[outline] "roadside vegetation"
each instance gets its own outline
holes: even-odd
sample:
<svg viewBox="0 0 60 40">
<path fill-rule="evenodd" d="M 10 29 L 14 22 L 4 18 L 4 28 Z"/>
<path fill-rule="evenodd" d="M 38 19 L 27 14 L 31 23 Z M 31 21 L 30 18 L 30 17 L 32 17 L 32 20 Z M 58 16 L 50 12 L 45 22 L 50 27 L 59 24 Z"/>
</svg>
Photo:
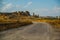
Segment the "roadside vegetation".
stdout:
<svg viewBox="0 0 60 40">
<path fill-rule="evenodd" d="M 21 21 L 9 22 L 0 23 L 0 31 L 1 31 L 14 28 L 20 27 L 31 24 L 33 23 L 29 20 L 26 20 L 22 21 L 21 19 Z"/>
<path fill-rule="evenodd" d="M 47 17 L 36 15 L 34 12 L 33 15 L 32 14 L 31 16 L 29 11 L 22 12 L 24 11 L 17 11 L 19 12 L 15 12 L 7 13 L 8 12 L 4 13 L 0 12 L 0 31 L 6 30 L 9 29 L 15 28 L 27 25 L 32 24 L 32 22 L 45 22 L 50 24 L 55 28 L 60 28 L 60 15 L 58 19 L 58 16 L 54 17 L 50 16 L 45 16 Z"/>
<path fill-rule="evenodd" d="M 54 29 L 55 28 L 60 28 L 60 20 L 47 20 L 46 22 L 52 25 Z"/>
<path fill-rule="evenodd" d="M 50 24 L 50 26 L 51 24 L 53 28 L 60 28 L 60 18 L 56 17 L 38 17 L 40 18 L 35 18 L 31 21 L 38 22 L 45 22 Z"/>
<path fill-rule="evenodd" d="M 18 11 L 20 12 L 7 13 L 0 13 L 0 31 L 3 31 L 9 29 L 20 27 L 27 25 L 33 24 L 31 23 L 33 22 L 29 19 L 28 18 L 30 17 L 30 13 L 27 11 L 25 12 L 21 11 L 23 12 Z"/>
</svg>

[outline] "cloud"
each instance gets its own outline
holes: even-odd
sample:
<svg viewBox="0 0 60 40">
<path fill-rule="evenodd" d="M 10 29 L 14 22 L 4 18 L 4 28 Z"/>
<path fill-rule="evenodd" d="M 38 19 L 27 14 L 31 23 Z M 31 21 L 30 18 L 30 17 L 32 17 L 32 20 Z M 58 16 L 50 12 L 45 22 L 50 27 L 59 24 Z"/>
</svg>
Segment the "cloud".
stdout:
<svg viewBox="0 0 60 40">
<path fill-rule="evenodd" d="M 15 5 L 11 3 L 9 3 L 3 2 L 4 6 L 0 8 L 2 9 L 1 12 L 7 12 L 18 11 L 21 7 L 22 6 L 15 4 L 17 5 Z"/>
<path fill-rule="evenodd" d="M 54 14 L 59 13 L 60 13 L 60 7 L 54 6 L 56 7 L 54 7 L 47 13 L 56 13 Z"/>
<path fill-rule="evenodd" d="M 57 13 L 59 13 L 60 11 L 60 7 L 54 7 L 53 10 L 54 11 Z"/>
<path fill-rule="evenodd" d="M 21 8 L 21 6 L 19 5 L 15 5 L 16 8 Z"/>
<path fill-rule="evenodd" d="M 3 13 L 4 12 L 12 8 L 13 7 L 12 3 L 7 3 L 9 4 L 5 4 L 2 8 Z"/>
<path fill-rule="evenodd" d="M 16 3 L 16 5 L 11 3 L 3 2 L 2 1 L 3 5 L 1 8 L 2 9 L 1 12 L 6 12 L 17 11 L 21 10 L 21 9 L 29 7 L 32 3 L 33 2 L 28 2 L 23 8 L 21 5 L 17 5 Z"/>
<path fill-rule="evenodd" d="M 46 8 L 42 8 L 40 9 L 36 9 L 32 12 L 38 13 L 42 13 L 50 11 Z"/>
<path fill-rule="evenodd" d="M 34 13 L 35 11 L 35 14 L 46 15 L 58 15 L 59 14 L 60 16 L 59 12 L 60 14 L 60 7 L 54 6 L 54 7 L 50 9 L 46 8 L 38 8 L 33 10 Z"/>
<path fill-rule="evenodd" d="M 27 5 L 24 6 L 24 8 L 29 7 L 32 3 L 33 2 L 28 2 Z"/>
</svg>

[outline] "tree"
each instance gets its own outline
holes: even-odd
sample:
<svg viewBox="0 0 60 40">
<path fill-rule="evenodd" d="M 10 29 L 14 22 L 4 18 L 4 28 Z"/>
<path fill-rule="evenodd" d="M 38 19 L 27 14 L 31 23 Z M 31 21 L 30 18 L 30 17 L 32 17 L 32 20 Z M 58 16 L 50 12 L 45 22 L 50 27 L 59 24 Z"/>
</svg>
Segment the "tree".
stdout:
<svg viewBox="0 0 60 40">
<path fill-rule="evenodd" d="M 34 13 L 33 12 L 33 17 L 38 18 L 39 18 L 39 15 L 37 15 Z"/>
<path fill-rule="evenodd" d="M 33 13 L 33 17 L 35 14 L 36 13 Z"/>
<path fill-rule="evenodd" d="M 29 11 L 25 11 L 26 16 L 31 16 Z"/>
</svg>

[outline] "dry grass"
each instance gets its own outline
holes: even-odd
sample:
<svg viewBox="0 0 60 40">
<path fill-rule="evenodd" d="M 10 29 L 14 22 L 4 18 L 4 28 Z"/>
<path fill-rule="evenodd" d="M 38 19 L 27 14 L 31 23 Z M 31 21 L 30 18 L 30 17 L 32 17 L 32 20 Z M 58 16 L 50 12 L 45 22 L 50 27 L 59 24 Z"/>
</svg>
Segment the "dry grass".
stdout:
<svg viewBox="0 0 60 40">
<path fill-rule="evenodd" d="M 60 28 L 60 20 L 49 20 L 43 19 L 45 20 L 32 20 L 35 22 L 45 22 L 50 24 L 55 28 Z"/>
<path fill-rule="evenodd" d="M 31 21 L 27 19 L 22 19 L 24 20 L 20 19 L 19 21 L 15 20 L 8 20 L 0 21 L 0 31 L 6 30 L 9 29 L 15 28 L 27 25 L 32 24 L 32 21 Z"/>
<path fill-rule="evenodd" d="M 53 25 L 54 28 L 60 28 L 60 20 L 47 20 L 46 22 L 52 25 Z"/>
</svg>

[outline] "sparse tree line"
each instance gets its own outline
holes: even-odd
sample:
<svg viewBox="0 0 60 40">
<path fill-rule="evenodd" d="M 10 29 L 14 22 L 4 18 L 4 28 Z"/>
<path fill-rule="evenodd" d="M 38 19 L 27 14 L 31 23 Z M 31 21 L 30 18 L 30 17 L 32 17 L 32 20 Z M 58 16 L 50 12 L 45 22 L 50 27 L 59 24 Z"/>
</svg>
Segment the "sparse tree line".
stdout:
<svg viewBox="0 0 60 40">
<path fill-rule="evenodd" d="M 2 31 L 2 30 L 7 30 L 7 29 L 16 28 L 21 26 L 28 25 L 28 24 L 32 24 L 32 19 L 33 21 L 35 20 L 38 20 L 39 19 L 39 21 L 42 21 L 40 19 L 43 19 L 44 21 L 46 19 L 52 20 L 52 19 L 59 19 L 58 21 L 57 20 L 52 22 L 51 21 L 48 21 L 49 23 L 54 24 L 55 22 L 60 24 L 60 16 L 52 17 L 52 16 L 46 16 L 45 18 L 44 16 L 39 16 L 39 15 L 37 15 L 34 12 L 32 16 L 29 11 L 25 11 L 25 12 L 24 11 L 19 11 L 18 12 L 16 11 L 16 12 L 0 12 L 0 31 Z M 33 19 L 35 19 L 33 20 Z M 14 21 L 15 20 L 15 21 Z M 16 21 L 17 20 L 17 21 Z"/>
<path fill-rule="evenodd" d="M 4 12 L 6 13 L 0 12 L 0 31 L 7 30 L 8 29 L 15 28 L 27 25 L 32 24 L 32 23 L 28 18 L 24 19 L 25 18 L 21 19 L 21 17 L 26 17 L 31 16 L 29 11 L 24 11 L 26 12 L 20 11 L 16 12 L 12 12 L 10 13 Z M 18 21 L 13 21 L 16 20 Z"/>
<path fill-rule="evenodd" d="M 4 19 L 2 18 L 7 19 L 11 19 L 15 18 L 15 19 L 22 16 L 24 17 L 25 16 L 30 16 L 35 18 L 46 19 L 59 19 L 60 21 L 60 16 L 54 16 L 56 17 L 50 16 L 39 16 L 39 13 L 37 16 L 34 12 L 32 16 L 29 11 L 24 11 L 26 12 L 22 11 L 17 11 L 16 12 L 12 12 L 8 13 L 8 12 L 3 13 L 5 12 L 0 12 L 0 19 Z"/>
<path fill-rule="evenodd" d="M 16 12 L 13 12 L 9 13 L 5 12 L 6 13 L 0 12 L 0 17 L 4 17 L 6 20 L 5 16 L 6 17 L 9 18 L 7 17 L 12 18 L 16 18 L 17 16 L 21 17 L 19 16 L 30 16 L 30 12 L 28 11 L 22 12 L 24 11 L 20 11 Z"/>
</svg>

